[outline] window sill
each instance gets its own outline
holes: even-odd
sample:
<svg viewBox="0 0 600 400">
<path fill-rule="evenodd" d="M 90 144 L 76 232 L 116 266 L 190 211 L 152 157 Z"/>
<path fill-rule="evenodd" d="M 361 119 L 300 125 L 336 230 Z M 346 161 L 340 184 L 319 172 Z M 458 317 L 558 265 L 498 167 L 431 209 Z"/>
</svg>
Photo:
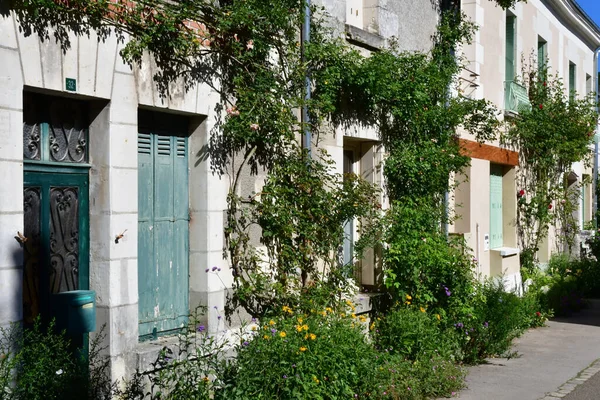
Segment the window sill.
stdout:
<svg viewBox="0 0 600 400">
<path fill-rule="evenodd" d="M 501 258 L 502 257 L 508 257 L 512 256 L 517 255 L 521 252 L 518 248 L 506 247 L 498 247 L 500 248 L 495 248 L 490 250 L 492 251 L 500 253 Z"/>
<path fill-rule="evenodd" d="M 377 34 L 369 32 L 363 29 L 353 26 L 354 25 L 345 24 L 345 28 L 346 38 L 349 42 L 369 50 L 375 51 L 380 50 L 385 47 L 386 42 L 384 38 Z"/>
</svg>

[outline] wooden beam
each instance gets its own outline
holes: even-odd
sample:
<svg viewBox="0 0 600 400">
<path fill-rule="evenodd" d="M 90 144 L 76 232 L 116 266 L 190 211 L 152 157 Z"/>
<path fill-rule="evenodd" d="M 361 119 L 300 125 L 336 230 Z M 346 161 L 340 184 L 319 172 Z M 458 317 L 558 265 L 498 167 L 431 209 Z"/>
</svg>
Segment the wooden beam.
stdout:
<svg viewBox="0 0 600 400">
<path fill-rule="evenodd" d="M 484 144 L 469 140 L 463 139 L 459 139 L 459 142 L 461 154 L 473 158 L 487 160 L 493 163 L 514 166 L 519 166 L 519 153 L 517 152 L 490 145 Z"/>
</svg>

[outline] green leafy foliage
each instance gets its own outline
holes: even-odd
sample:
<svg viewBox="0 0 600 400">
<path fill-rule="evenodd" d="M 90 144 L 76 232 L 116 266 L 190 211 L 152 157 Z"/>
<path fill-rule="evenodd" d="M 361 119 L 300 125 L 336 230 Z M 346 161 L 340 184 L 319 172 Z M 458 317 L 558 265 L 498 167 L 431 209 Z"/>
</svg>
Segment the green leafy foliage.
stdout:
<svg viewBox="0 0 600 400">
<path fill-rule="evenodd" d="M 398 354 L 404 359 L 413 361 L 438 356 L 445 360 L 457 360 L 460 348 L 456 333 L 450 329 L 446 329 L 438 314 L 433 314 L 422 307 L 407 306 L 403 305 L 396 308 L 380 318 L 375 323 L 372 330 L 374 339 L 378 348 L 391 354 Z"/>
<path fill-rule="evenodd" d="M 249 198 L 230 198 L 230 204 L 237 207 L 230 209 L 226 234 L 229 253 L 233 263 L 235 296 L 228 307 L 242 306 L 254 316 L 259 317 L 276 313 L 285 305 L 306 310 L 318 306 L 330 306 L 340 299 L 351 273 L 339 265 L 338 249 L 342 246 L 344 235 L 343 224 L 350 219 L 361 218 L 362 241 L 368 240 L 372 235 L 367 234 L 378 220 L 378 191 L 371 185 L 354 175 L 349 175 L 343 178 L 333 172 L 331 162 L 324 153 L 320 160 L 307 158 L 301 150 L 289 154 L 288 158 L 273 167 L 260 192 Z M 264 251 L 251 244 L 251 228 L 260 228 L 260 241 Z"/>
<path fill-rule="evenodd" d="M 31 329 L 26 329 L 16 324 L 7 328 L 0 328 L 0 399 L 12 400 L 81 399 L 99 400 L 110 399 L 116 388 L 107 375 L 109 360 L 103 356 L 100 344 L 104 337 L 102 332 L 90 343 L 89 354 L 84 357 L 72 345 L 64 333 L 55 333 L 53 321 L 47 327 L 43 327 L 39 317 Z"/>
<path fill-rule="evenodd" d="M 266 321 L 254 331 L 253 338 L 240 340 L 237 363 L 233 366 L 233 381 L 228 389 L 218 393 L 216 398 L 315 399 L 348 398 L 373 399 L 387 398 L 402 399 L 421 399 L 429 397 L 448 396 L 463 385 L 464 374 L 461 368 L 434 354 L 415 361 L 407 360 L 384 351 L 380 352 L 371 344 L 366 341 L 360 319 L 352 316 L 344 316 L 324 310 L 307 315 L 291 315 Z"/>
</svg>

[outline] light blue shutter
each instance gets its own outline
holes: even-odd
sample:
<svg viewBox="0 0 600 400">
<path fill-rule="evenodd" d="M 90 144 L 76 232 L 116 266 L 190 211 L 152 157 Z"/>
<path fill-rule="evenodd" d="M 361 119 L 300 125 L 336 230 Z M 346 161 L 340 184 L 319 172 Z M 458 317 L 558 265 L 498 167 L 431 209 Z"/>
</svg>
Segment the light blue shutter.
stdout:
<svg viewBox="0 0 600 400">
<path fill-rule="evenodd" d="M 189 247 L 188 225 L 189 215 L 187 157 L 187 138 L 163 135 L 140 133 L 138 137 L 138 179 L 139 193 L 138 226 L 139 230 L 138 243 L 139 313 L 140 322 L 139 333 L 142 337 L 171 331 L 179 328 L 186 322 L 189 311 L 188 289 L 189 285 L 188 261 Z"/>
<path fill-rule="evenodd" d="M 492 164 L 490 167 L 490 248 L 492 249 L 504 246 L 503 245 L 503 229 L 502 206 L 502 166 Z"/>
<path fill-rule="evenodd" d="M 516 37 L 516 18 L 513 16 L 506 16 L 505 55 L 505 81 L 514 81 L 516 71 L 515 60 L 516 45 L 515 41 Z"/>
</svg>

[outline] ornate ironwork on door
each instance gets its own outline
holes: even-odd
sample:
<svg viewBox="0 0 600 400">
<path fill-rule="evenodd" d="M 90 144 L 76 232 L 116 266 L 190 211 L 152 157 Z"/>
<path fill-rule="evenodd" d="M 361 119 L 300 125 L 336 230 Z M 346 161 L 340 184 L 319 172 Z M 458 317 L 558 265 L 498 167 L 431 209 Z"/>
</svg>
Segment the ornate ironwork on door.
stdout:
<svg viewBox="0 0 600 400">
<path fill-rule="evenodd" d="M 43 161 L 71 163 L 88 163 L 88 128 L 86 103 L 77 100 L 25 93 L 24 98 L 23 153 L 25 161 Z"/>
<path fill-rule="evenodd" d="M 50 293 L 58 293 L 66 291 L 78 289 L 79 253 L 79 229 L 78 206 L 78 187 L 50 187 L 50 269 L 49 273 Z"/>
</svg>

